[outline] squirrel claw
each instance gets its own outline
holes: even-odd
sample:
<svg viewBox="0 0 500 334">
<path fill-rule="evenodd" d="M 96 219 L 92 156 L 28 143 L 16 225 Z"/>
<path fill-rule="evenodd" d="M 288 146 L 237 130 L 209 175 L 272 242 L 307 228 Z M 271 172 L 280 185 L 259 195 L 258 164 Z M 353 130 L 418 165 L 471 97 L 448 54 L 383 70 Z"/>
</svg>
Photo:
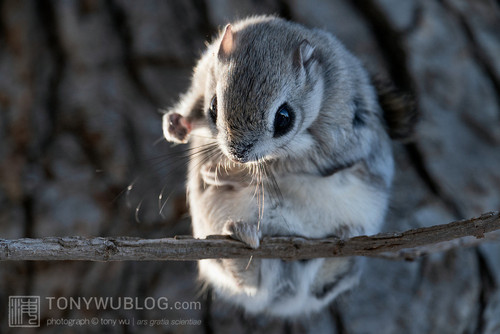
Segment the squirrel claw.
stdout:
<svg viewBox="0 0 500 334">
<path fill-rule="evenodd" d="M 248 246 L 254 249 L 258 248 L 260 244 L 260 238 L 261 234 L 256 223 L 248 223 L 240 221 L 234 221 L 230 220 L 225 224 L 223 232 L 225 234 L 229 234 L 233 238 L 243 242 Z"/>
</svg>

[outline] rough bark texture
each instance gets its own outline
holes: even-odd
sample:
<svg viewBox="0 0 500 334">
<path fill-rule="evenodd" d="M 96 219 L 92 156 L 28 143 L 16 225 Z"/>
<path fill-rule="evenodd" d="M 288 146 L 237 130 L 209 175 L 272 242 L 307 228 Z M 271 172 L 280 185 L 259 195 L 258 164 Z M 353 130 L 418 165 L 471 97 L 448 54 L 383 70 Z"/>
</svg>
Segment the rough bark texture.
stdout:
<svg viewBox="0 0 500 334">
<path fill-rule="evenodd" d="M 309 239 L 298 237 L 263 237 L 258 248 L 254 249 L 226 235 L 211 235 L 203 239 L 196 239 L 190 236 L 177 236 L 173 238 L 145 239 L 125 237 L 98 238 L 70 237 L 48 237 L 44 238 L 0 239 L 0 261 L 59 261 L 68 260 L 109 262 L 110 261 L 192 261 L 206 259 L 235 258 L 279 258 L 286 261 L 333 257 L 359 256 L 387 258 L 397 260 L 414 260 L 422 256 L 446 250 L 476 246 L 483 242 L 500 242 L 500 212 L 492 212 L 477 218 L 394 233 L 381 233 L 371 236 L 358 236 L 344 240 L 339 238 Z"/>
<path fill-rule="evenodd" d="M 402 231 L 480 215 L 500 209 L 500 7 L 498 1 L 428 0 L 320 0 L 310 1 L 288 0 L 234 1 L 225 0 L 131 1 L 120 0 L 42 1 L 0 0 L 0 238 L 9 239 L 72 235 L 87 237 L 127 235 L 131 237 L 158 238 L 190 233 L 186 211 L 183 184 L 185 161 L 179 160 L 180 149 L 157 141 L 161 136 L 159 108 L 170 105 L 188 84 L 191 68 L 204 43 L 225 21 L 251 14 L 272 13 L 333 32 L 373 71 L 387 74 L 402 89 L 416 94 L 422 117 L 414 144 L 394 144 L 398 169 L 390 211 L 384 232 Z M 380 259 L 366 259 L 366 270 L 359 287 L 338 300 L 330 309 L 309 319 L 286 321 L 249 317 L 213 298 L 196 281 L 196 265 L 192 262 L 125 262 L 103 263 L 77 262 L 4 262 L 0 264 L 0 332 L 8 332 L 7 305 L 9 295 L 72 296 L 167 296 L 170 301 L 202 301 L 202 310 L 77 310 L 41 309 L 42 324 L 49 318 L 78 318 L 93 317 L 149 319 L 202 319 L 200 326 L 88 326 L 84 327 L 42 326 L 40 332 L 116 332 L 233 333 L 237 332 L 432 333 L 500 333 L 500 245 L 493 243 L 479 247 L 431 255 L 413 262 L 396 262 Z"/>
</svg>

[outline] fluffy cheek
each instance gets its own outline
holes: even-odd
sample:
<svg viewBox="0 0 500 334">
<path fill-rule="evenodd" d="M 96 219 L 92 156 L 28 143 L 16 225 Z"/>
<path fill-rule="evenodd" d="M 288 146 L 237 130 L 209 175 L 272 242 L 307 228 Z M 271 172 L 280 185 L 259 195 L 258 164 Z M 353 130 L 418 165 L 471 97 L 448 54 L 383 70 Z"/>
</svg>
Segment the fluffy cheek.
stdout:
<svg viewBox="0 0 500 334">
<path fill-rule="evenodd" d="M 276 153 L 276 157 L 280 156 L 293 157 L 303 157 L 306 153 L 312 149 L 314 145 L 314 141 L 312 137 L 306 131 L 302 131 L 296 134 L 287 144 L 279 148 Z"/>
<path fill-rule="evenodd" d="M 297 113 L 298 111 L 296 128 L 291 138 L 287 136 L 286 140 L 283 145 L 278 145 L 275 156 L 300 157 L 309 151 L 314 145 L 314 140 L 307 130 L 317 118 L 319 114 L 323 98 L 324 83 L 322 78 L 318 78 L 314 85 L 304 87 L 305 92 L 299 95 L 303 97 L 299 100 L 294 105 L 299 107 L 295 109 Z"/>
</svg>

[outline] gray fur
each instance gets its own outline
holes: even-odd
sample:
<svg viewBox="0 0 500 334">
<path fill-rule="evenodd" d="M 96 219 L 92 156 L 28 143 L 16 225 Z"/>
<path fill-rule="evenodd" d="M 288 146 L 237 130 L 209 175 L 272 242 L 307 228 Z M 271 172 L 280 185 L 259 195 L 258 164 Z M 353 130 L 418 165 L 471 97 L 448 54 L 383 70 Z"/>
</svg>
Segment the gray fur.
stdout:
<svg viewBox="0 0 500 334">
<path fill-rule="evenodd" d="M 253 247 L 258 247 L 260 236 L 280 236 L 295 235 L 312 238 L 332 236 L 347 237 L 363 233 L 377 233 L 384 217 L 393 173 L 393 162 L 390 143 L 376 93 L 366 73 L 358 61 L 332 35 L 320 30 L 313 30 L 273 17 L 260 16 L 236 22 L 211 43 L 195 68 L 191 88 L 174 108 L 165 114 L 163 127 L 166 139 L 177 143 L 189 141 L 200 150 L 191 160 L 188 176 L 188 191 L 194 236 L 202 238 L 212 234 L 227 233 Z M 358 276 L 352 259 L 336 258 L 289 262 L 277 260 L 200 260 L 200 276 L 211 284 L 222 298 L 242 307 L 249 312 L 286 317 L 306 314 L 320 310 L 341 293 L 354 285 Z M 292 130 L 279 137 L 273 137 L 273 121 L 278 107 L 284 103 L 291 107 L 295 115 Z M 215 94 L 217 98 L 216 124 L 212 122 L 211 103 Z"/>
</svg>

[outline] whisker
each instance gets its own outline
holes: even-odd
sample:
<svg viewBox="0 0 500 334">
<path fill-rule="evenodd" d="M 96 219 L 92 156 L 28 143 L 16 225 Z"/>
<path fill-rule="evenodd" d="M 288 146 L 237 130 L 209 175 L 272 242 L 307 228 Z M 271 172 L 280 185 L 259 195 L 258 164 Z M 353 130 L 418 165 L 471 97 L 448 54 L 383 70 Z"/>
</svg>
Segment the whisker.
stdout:
<svg viewBox="0 0 500 334">
<path fill-rule="evenodd" d="M 130 195 L 132 190 L 135 185 L 136 181 L 137 183 L 137 177 L 132 183 L 128 185 L 126 189 L 124 191 L 126 191 L 126 206 L 129 208 L 133 207 L 132 206 L 130 200 Z M 123 193 L 123 191 L 121 192 Z"/>
<path fill-rule="evenodd" d="M 281 211 L 281 206 L 279 205 L 282 200 L 283 200 L 283 196 L 275 175 L 272 169 L 267 162 L 264 162 L 265 170 L 267 171 L 268 177 L 270 181 L 270 193 L 273 192 L 276 197 L 275 196 L 276 202 L 276 211 L 277 213 L 281 218 L 284 224 L 289 228 L 290 228 L 290 226 L 288 222 L 283 215 Z"/>
<path fill-rule="evenodd" d="M 172 174 L 178 172 L 180 166 L 188 166 L 192 160 L 199 156 L 203 157 L 207 155 L 207 159 L 201 159 L 207 161 L 213 156 L 213 152 L 217 152 L 217 143 L 208 143 L 206 144 L 198 145 L 181 151 L 171 152 L 156 157 L 150 158 L 146 160 L 145 170 L 141 173 L 111 201 L 116 202 L 119 198 L 125 194 L 125 203 L 128 208 L 135 207 L 135 219 L 139 224 L 141 221 L 141 213 L 144 209 L 144 202 L 147 196 L 147 191 L 151 188 L 145 189 L 138 189 L 139 181 L 149 174 L 156 174 L 168 166 L 168 172 L 162 173 L 159 183 L 161 184 L 170 178 Z M 170 184 L 166 183 L 162 188 L 158 197 L 158 212 L 161 217 L 165 218 L 164 210 L 169 199 L 175 190 L 171 191 L 165 200 L 165 192 Z M 169 158 L 177 155 L 178 159 L 173 160 Z M 136 207 L 137 200 L 139 202 Z"/>
<path fill-rule="evenodd" d="M 191 165 L 189 171 L 188 169 L 188 173 L 192 172 L 195 168 L 199 167 L 199 166 L 204 164 L 211 160 L 213 157 L 220 153 L 220 152 L 217 147 L 213 147 L 211 150 L 207 150 L 205 153 L 205 157 L 204 155 L 195 165 Z"/>
<path fill-rule="evenodd" d="M 255 181 L 255 189 L 254 193 L 252 197 L 252 201 L 254 200 L 258 192 L 259 188 L 258 176 L 255 172 L 253 175 L 252 173 L 252 179 L 250 184 L 254 183 Z"/>
<path fill-rule="evenodd" d="M 215 143 L 209 143 L 207 144 L 200 145 L 198 146 L 190 147 L 186 149 L 178 151 L 168 152 L 168 153 L 153 157 L 144 160 L 147 161 L 155 161 L 160 159 L 164 159 L 172 156 L 177 157 L 181 154 L 188 153 L 206 148 L 214 146 L 214 147 L 218 145 Z M 183 155 L 183 157 L 187 157 L 190 155 Z"/>
<path fill-rule="evenodd" d="M 198 151 L 192 152 L 188 154 L 178 156 L 179 159 L 173 161 L 169 159 L 158 161 L 155 162 L 150 164 L 152 171 L 158 172 L 166 166 L 173 167 L 172 169 L 175 170 L 180 166 L 186 164 L 186 161 L 182 160 L 184 159 L 191 159 L 199 155 L 203 155 L 205 153 L 212 151 L 212 150 L 217 148 L 217 146 L 209 146 L 211 147 L 207 147 L 203 148 Z"/>
<path fill-rule="evenodd" d="M 156 146 L 161 143 L 165 141 L 165 138 L 162 136 L 160 137 L 156 140 L 153 142 L 152 146 Z"/>
<path fill-rule="evenodd" d="M 166 187 L 168 186 L 166 185 L 165 184 L 162 188 L 158 197 L 158 204 L 159 210 L 162 206 L 162 204 L 163 192 L 164 192 Z"/>
<path fill-rule="evenodd" d="M 251 255 L 249 260 L 244 270 L 246 271 L 246 269 L 247 271 L 253 259 L 253 255 Z"/>
<path fill-rule="evenodd" d="M 163 211 L 168 201 L 172 194 L 173 194 L 174 190 L 172 190 L 169 194 L 164 202 L 159 209 L 159 213 L 161 217 L 165 219 L 166 217 L 163 213 Z"/>
<path fill-rule="evenodd" d="M 128 192 L 132 189 L 131 188 L 136 181 L 135 179 L 130 185 L 126 187 L 117 194 L 110 202 L 111 203 L 116 203 L 116 202 L 123 194 L 127 192 L 127 196 L 128 196 Z M 127 207 L 131 207 L 129 206 L 127 205 Z"/>
<path fill-rule="evenodd" d="M 265 201 L 265 197 L 264 178 L 263 180 L 264 173 L 262 168 L 263 168 L 261 164 L 258 164 L 259 174 L 258 182 L 260 191 L 259 192 L 260 196 L 259 200 L 258 221 L 257 230 L 259 230 L 261 221 L 263 219 L 264 213 Z"/>
<path fill-rule="evenodd" d="M 135 219 L 137 223 L 141 223 L 141 221 L 139 217 L 140 209 L 142 205 L 143 201 L 142 199 L 137 206 L 135 210 Z"/>
<path fill-rule="evenodd" d="M 267 178 L 269 179 L 270 183 L 270 193 L 272 189 L 273 196 L 274 195 L 276 200 L 278 203 L 282 201 L 283 200 L 283 196 L 280 188 L 275 176 L 273 172 L 269 167 L 267 163 L 264 163 L 264 170 Z"/>
<path fill-rule="evenodd" d="M 195 134 L 191 133 L 190 136 L 199 138 L 208 139 L 214 139 L 214 137 L 199 135 L 200 134 Z"/>
</svg>

